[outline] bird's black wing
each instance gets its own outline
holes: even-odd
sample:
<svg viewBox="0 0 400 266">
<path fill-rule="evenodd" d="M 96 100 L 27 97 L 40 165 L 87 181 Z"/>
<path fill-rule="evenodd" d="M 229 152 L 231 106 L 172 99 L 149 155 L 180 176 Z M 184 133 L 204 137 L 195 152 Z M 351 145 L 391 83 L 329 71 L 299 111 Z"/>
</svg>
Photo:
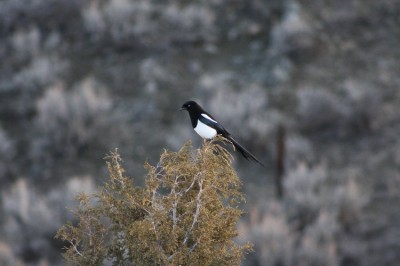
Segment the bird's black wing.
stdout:
<svg viewBox="0 0 400 266">
<path fill-rule="evenodd" d="M 212 128 L 216 130 L 217 132 L 217 134 L 228 135 L 230 135 L 228 131 L 220 124 L 214 120 L 211 120 L 201 114 L 198 119 L 203 123 Z M 209 117 L 213 119 L 211 115 L 205 114 Z"/>
<path fill-rule="evenodd" d="M 208 126 L 209 126 L 217 130 L 217 134 L 221 135 L 230 141 L 231 141 L 237 151 L 241 153 L 245 159 L 246 158 L 248 160 L 252 160 L 258 163 L 264 167 L 265 167 L 256 157 L 241 145 L 237 142 L 229 132 L 220 124 L 214 120 L 211 120 L 201 115 L 200 114 L 199 119 L 200 121 Z M 213 119 L 210 115 L 207 114 L 207 115 Z"/>
</svg>

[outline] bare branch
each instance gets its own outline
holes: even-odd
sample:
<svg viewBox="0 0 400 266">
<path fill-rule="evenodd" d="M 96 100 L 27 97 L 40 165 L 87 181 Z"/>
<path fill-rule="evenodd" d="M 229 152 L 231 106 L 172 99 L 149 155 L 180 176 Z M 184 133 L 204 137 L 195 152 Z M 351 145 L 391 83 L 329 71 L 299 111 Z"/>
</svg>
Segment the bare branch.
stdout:
<svg viewBox="0 0 400 266">
<path fill-rule="evenodd" d="M 175 179 L 175 181 L 171 191 L 172 196 L 173 194 L 174 199 L 172 209 L 173 227 L 173 231 L 174 233 L 177 223 L 177 215 L 176 217 L 177 209 L 177 205 L 178 201 L 177 194 L 175 190 L 179 176 L 176 176 Z"/>
<path fill-rule="evenodd" d="M 198 174 L 197 173 L 193 179 L 192 183 L 191 184 L 184 192 L 185 193 L 189 192 L 191 190 L 195 183 L 198 177 L 199 176 L 200 176 L 201 173 L 198 173 Z"/>
<path fill-rule="evenodd" d="M 197 245 L 199 243 L 197 242 L 193 244 L 189 251 L 189 252 L 193 252 L 193 251 Z"/>
<path fill-rule="evenodd" d="M 199 187 L 199 191 L 196 200 L 196 209 L 195 213 L 193 217 L 193 221 L 190 228 L 187 232 L 184 239 L 183 244 L 187 244 L 186 243 L 188 240 L 198 220 L 200 212 L 201 205 L 202 203 L 201 198 L 203 191 L 203 180 L 201 177 L 198 181 Z"/>
<path fill-rule="evenodd" d="M 83 257 L 83 254 L 78 250 L 76 245 L 73 240 L 67 240 L 71 245 L 74 249 L 76 253 L 77 254 L 82 257 Z"/>
</svg>

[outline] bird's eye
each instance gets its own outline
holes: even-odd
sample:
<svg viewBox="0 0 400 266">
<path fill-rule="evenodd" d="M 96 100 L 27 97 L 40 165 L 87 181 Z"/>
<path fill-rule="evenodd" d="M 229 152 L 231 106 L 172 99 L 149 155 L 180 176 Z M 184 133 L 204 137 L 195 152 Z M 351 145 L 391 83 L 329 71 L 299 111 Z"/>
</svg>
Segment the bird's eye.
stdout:
<svg viewBox="0 0 400 266">
<path fill-rule="evenodd" d="M 190 104 L 187 106 L 190 107 Z"/>
</svg>

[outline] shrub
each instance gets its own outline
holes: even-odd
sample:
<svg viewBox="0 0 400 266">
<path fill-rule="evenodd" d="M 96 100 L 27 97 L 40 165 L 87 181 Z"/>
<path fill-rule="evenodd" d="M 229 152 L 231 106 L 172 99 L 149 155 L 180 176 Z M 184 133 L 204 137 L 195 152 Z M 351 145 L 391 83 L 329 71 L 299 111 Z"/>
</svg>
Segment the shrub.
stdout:
<svg viewBox="0 0 400 266">
<path fill-rule="evenodd" d="M 159 63 L 156 59 L 152 58 L 146 58 L 141 62 L 139 67 L 140 69 L 140 76 L 144 84 L 146 92 L 150 93 L 161 92 L 160 88 L 159 83 L 165 83 L 169 81 L 173 81 L 173 75 L 170 74 L 166 68 L 166 67 Z"/>
<path fill-rule="evenodd" d="M 293 252 L 292 250 L 295 244 L 293 235 L 290 227 L 286 220 L 284 209 L 280 203 L 273 199 L 271 199 L 267 202 L 263 201 L 262 206 L 254 206 L 249 213 L 249 220 L 239 224 L 239 229 L 240 235 L 252 240 L 255 252 L 249 258 L 250 262 L 243 265 L 291 265 L 290 262 L 293 261 Z"/>
<path fill-rule="evenodd" d="M 286 2 L 284 8 L 284 12 L 279 22 L 275 24 L 271 31 L 271 42 L 270 53 L 278 55 L 289 55 L 294 60 L 293 55 L 301 56 L 301 53 L 304 53 L 310 50 L 313 45 L 314 37 L 312 29 L 302 13 L 301 6 L 296 2 Z"/>
<path fill-rule="evenodd" d="M 15 145 L 14 141 L 10 138 L 0 124 L 0 181 L 4 182 L 4 178 L 6 177 L 6 173 L 7 173 L 11 170 L 13 163 L 13 159 L 15 155 Z"/>
<path fill-rule="evenodd" d="M 339 129 L 343 129 L 343 121 L 349 110 L 348 106 L 344 105 L 340 98 L 330 91 L 318 89 L 302 89 L 297 92 L 298 104 L 296 112 L 299 118 L 299 128 L 304 131 L 311 133 L 319 132 L 324 130 L 331 131 Z"/>
<path fill-rule="evenodd" d="M 40 91 L 42 87 L 44 87 L 55 83 L 57 80 L 68 67 L 68 63 L 56 56 L 40 55 L 33 58 L 29 64 L 16 74 L 13 77 L 11 81 L 14 88 L 22 88 L 25 90 L 36 90 Z"/>
<path fill-rule="evenodd" d="M 104 147 L 105 145 L 116 146 L 116 143 L 111 143 L 110 135 L 117 134 L 121 141 L 126 139 L 126 130 L 122 130 L 120 125 L 126 125 L 125 116 L 113 109 L 112 99 L 104 92 L 104 88 L 93 79 L 87 78 L 73 89 L 69 91 L 65 88 L 63 84 L 57 84 L 46 91 L 45 95 L 37 102 L 37 116 L 35 122 L 36 137 L 31 148 L 31 157 L 35 158 L 43 156 L 51 157 L 64 157 L 71 158 L 88 148 L 93 148 Z"/>
<path fill-rule="evenodd" d="M 213 141 L 204 144 L 199 150 L 193 151 L 189 141 L 177 152 L 164 151 L 157 166 L 145 165 L 148 172 L 144 188 L 134 186 L 131 179 L 124 175 L 120 156 L 116 150 L 106 157 L 110 177 L 98 193 L 91 196 L 84 194 L 77 196 L 80 206 L 76 213 L 79 220 L 78 225 L 66 224 L 60 229 L 56 237 L 69 242 L 64 256 L 68 262 L 74 265 L 102 265 L 106 260 L 116 265 L 131 263 L 138 265 L 239 265 L 244 252 L 250 249 L 249 243 L 242 246 L 235 243 L 233 239 L 238 234 L 235 226 L 242 212 L 237 205 L 244 199 L 239 189 L 242 185 L 231 165 L 232 156 L 223 148 Z"/>
<path fill-rule="evenodd" d="M 96 1 L 91 1 L 82 12 L 82 16 L 86 30 L 95 38 L 100 39 L 109 36 L 109 40 L 116 44 L 127 44 L 135 42 L 144 42 L 147 44 L 154 44 L 167 43 L 173 41 L 193 41 L 199 39 L 210 39 L 213 35 L 215 16 L 212 8 L 207 5 L 189 4 L 184 6 L 180 5 L 174 1 L 167 4 L 161 2 L 156 4 L 146 1 L 112 0 L 102 2 Z"/>
<path fill-rule="evenodd" d="M 359 256 L 365 247 L 365 242 L 352 232 L 358 227 L 361 216 L 361 210 L 368 204 L 369 194 L 362 190 L 351 173 L 346 177 L 336 177 L 322 165 L 310 169 L 301 163 L 298 168 L 291 171 L 287 175 L 285 181 L 285 198 L 281 203 L 274 200 L 264 201 L 250 211 L 250 220 L 242 223 L 240 227 L 240 232 L 255 244 L 255 251 L 251 259 L 261 265 L 338 265 L 345 260 L 350 260 L 356 263 L 363 261 Z"/>
<path fill-rule="evenodd" d="M 0 265 L 23 265 L 23 263 L 16 263 L 12 256 L 28 261 L 34 264 L 46 258 L 52 260 L 52 254 L 58 253 L 58 249 L 51 237 L 64 222 L 71 217 L 70 213 L 65 211 L 65 206 L 71 207 L 74 203 L 71 196 L 78 191 L 93 192 L 95 187 L 94 182 L 89 176 L 75 176 L 64 182 L 60 182 L 57 186 L 45 191 L 42 186 L 39 189 L 37 183 L 33 182 L 26 178 L 18 178 L 11 185 L 7 186 L 3 185 L 0 197 L 0 209 L 3 213 L 0 217 L 0 233 L 1 237 L 0 246 L 2 241 L 9 246 L 11 255 L 5 256 L 10 258 L 15 263 L 2 263 L 5 255 L 0 251 Z"/>
<path fill-rule="evenodd" d="M 247 1 L 236 1 L 232 3 L 226 0 L 197 2 L 176 0 L 171 1 L 125 0 L 94 0 L 87 1 L 81 11 L 84 28 L 94 42 L 105 40 L 112 45 L 127 47 L 137 44 L 143 44 L 147 47 L 165 47 L 165 45 L 200 44 L 198 43 L 212 44 L 221 39 L 235 39 L 244 36 L 255 36 L 264 33 L 274 19 L 270 14 L 282 9 L 281 1 L 269 1 L 265 3 L 257 0 Z M 216 51 L 212 47 L 209 51 Z"/>
<path fill-rule="evenodd" d="M 378 118 L 381 113 L 382 107 L 382 98 L 384 93 L 380 90 L 376 90 L 376 84 L 370 83 L 362 80 L 354 79 L 349 79 L 344 81 L 343 86 L 343 92 L 345 96 L 345 100 L 350 109 L 346 117 L 346 125 L 348 133 L 355 133 L 368 132 L 369 130 L 377 128 Z"/>
<path fill-rule="evenodd" d="M 338 133 L 342 136 L 367 132 L 376 127 L 377 119 L 379 112 L 378 110 L 382 103 L 382 97 L 383 93 L 374 89 L 373 85 L 354 79 L 348 79 L 343 84 L 343 88 L 336 93 L 330 90 L 316 89 L 302 89 L 298 91 L 297 96 L 298 103 L 296 112 L 299 118 L 299 129 L 307 133 L 316 133 L 325 132 Z"/>
<path fill-rule="evenodd" d="M 15 31 L 10 38 L 11 43 L 16 56 L 19 58 L 31 58 L 38 54 L 40 50 L 41 42 L 41 35 L 38 27 L 32 26 L 29 28 L 25 29 L 20 29 Z"/>
</svg>

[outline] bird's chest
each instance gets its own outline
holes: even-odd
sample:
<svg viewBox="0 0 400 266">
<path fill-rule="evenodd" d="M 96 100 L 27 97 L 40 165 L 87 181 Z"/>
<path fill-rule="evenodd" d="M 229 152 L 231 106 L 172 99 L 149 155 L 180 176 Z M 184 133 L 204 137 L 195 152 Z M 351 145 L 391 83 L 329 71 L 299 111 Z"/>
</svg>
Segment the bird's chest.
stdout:
<svg viewBox="0 0 400 266">
<path fill-rule="evenodd" d="M 199 120 L 198 119 L 196 127 L 194 127 L 195 132 L 203 138 L 208 139 L 210 139 L 216 136 L 217 135 L 217 131 L 213 128 L 203 123 Z"/>
</svg>

